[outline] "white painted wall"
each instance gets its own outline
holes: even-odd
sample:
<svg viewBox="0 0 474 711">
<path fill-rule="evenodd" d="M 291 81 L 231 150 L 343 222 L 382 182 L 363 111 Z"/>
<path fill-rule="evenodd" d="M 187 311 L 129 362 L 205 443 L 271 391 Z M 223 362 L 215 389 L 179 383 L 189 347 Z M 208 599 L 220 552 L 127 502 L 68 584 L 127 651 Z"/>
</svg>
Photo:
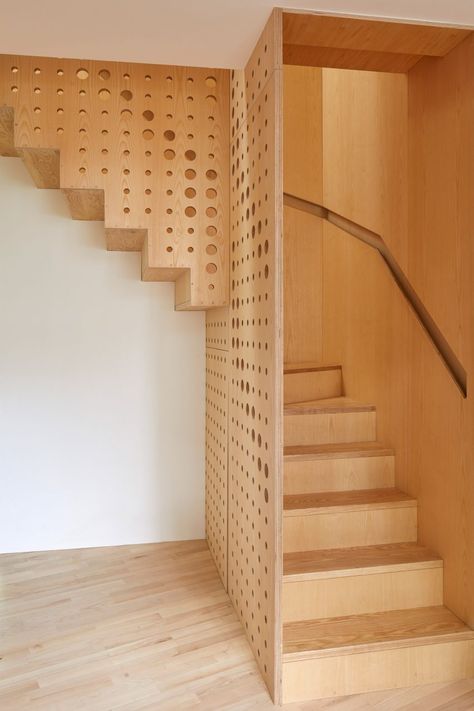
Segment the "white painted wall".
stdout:
<svg viewBox="0 0 474 711">
<path fill-rule="evenodd" d="M 205 383 L 204 316 L 201 312 L 177 313 L 173 310 L 173 284 L 141 283 L 139 255 L 106 252 L 102 223 L 71 221 L 62 193 L 36 189 L 19 159 L 0 159 L 0 552 L 102 546 L 204 537 L 204 389 Z"/>
</svg>

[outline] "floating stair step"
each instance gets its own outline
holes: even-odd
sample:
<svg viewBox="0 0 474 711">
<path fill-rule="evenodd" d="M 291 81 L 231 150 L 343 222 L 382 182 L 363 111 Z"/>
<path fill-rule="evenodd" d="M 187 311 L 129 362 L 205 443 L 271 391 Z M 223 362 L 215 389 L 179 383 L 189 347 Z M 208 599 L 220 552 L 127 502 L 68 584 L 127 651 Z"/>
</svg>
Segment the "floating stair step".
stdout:
<svg viewBox="0 0 474 711">
<path fill-rule="evenodd" d="M 443 561 L 432 551 L 415 543 L 397 543 L 362 547 L 307 551 L 285 554 L 284 561 L 282 612 L 284 622 L 413 608 L 441 605 L 443 601 Z"/>
<path fill-rule="evenodd" d="M 420 608 L 289 623 L 283 627 L 283 703 L 371 691 L 466 678 L 474 675 L 474 632 L 444 606 L 434 606 Z"/>
<path fill-rule="evenodd" d="M 284 496 L 283 529 L 283 552 L 306 551 L 316 549 L 342 548 L 415 541 L 417 537 L 417 501 L 397 489 L 389 488 L 382 489 L 328 492 Z"/>
<path fill-rule="evenodd" d="M 345 397 L 338 397 L 295 403 L 287 403 L 284 408 L 284 446 L 324 444 L 347 442 L 374 441 L 376 437 L 376 414 L 374 405 L 361 403 Z"/>
<path fill-rule="evenodd" d="M 394 467 L 394 451 L 377 442 L 354 442 L 333 444 L 288 446 L 284 448 L 284 494 L 295 494 L 328 491 L 336 491 L 393 487 L 395 482 Z"/>
<path fill-rule="evenodd" d="M 342 370 L 340 365 L 331 365 L 325 366 L 312 363 L 302 363 L 291 365 L 285 365 L 284 370 L 284 403 L 298 402 L 319 399 L 337 397 L 343 395 L 342 384 Z"/>
</svg>

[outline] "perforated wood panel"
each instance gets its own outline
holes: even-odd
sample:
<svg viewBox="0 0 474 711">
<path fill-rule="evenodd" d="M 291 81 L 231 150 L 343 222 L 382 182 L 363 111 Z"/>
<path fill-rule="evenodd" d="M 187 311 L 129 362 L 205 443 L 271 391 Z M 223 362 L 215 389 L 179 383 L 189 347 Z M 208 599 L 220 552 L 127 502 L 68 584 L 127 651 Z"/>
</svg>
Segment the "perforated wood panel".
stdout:
<svg viewBox="0 0 474 711">
<path fill-rule="evenodd" d="M 144 277 L 148 279 L 180 280 L 177 302 L 182 308 L 216 306 L 228 303 L 228 243 L 229 77 L 227 71 L 222 70 L 23 57 L 1 56 L 0 62 L 0 148 L 3 154 L 13 153 L 13 142 L 40 187 L 65 187 L 74 217 L 86 219 L 105 219 L 108 247 L 112 249 L 144 250 Z M 14 138 L 5 136 L 12 128 L 11 113 L 5 107 L 14 109 Z"/>
<path fill-rule="evenodd" d="M 278 58 L 281 45 L 279 12 L 275 10 L 244 72 L 234 72 L 231 81 L 231 110 L 232 132 L 231 155 L 231 276 L 229 398 L 229 540 L 228 591 L 241 619 L 263 675 L 274 698 L 279 699 L 279 665 L 280 639 L 278 605 L 279 595 L 279 554 L 281 443 L 281 381 L 282 363 L 280 331 L 281 307 L 281 208 L 280 115 L 281 63 Z"/>
<path fill-rule="evenodd" d="M 228 540 L 227 536 L 228 458 L 228 351 L 207 348 L 206 353 L 206 534 L 209 546 L 224 585 L 227 589 L 227 550 Z"/>
</svg>

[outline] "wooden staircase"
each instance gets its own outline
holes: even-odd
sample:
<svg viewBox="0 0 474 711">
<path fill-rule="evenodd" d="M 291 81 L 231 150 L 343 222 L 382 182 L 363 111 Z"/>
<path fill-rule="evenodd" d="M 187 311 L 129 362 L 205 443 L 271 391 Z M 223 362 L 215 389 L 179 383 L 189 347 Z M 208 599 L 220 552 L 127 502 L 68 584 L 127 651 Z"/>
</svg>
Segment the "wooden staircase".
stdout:
<svg viewBox="0 0 474 711">
<path fill-rule="evenodd" d="M 355 402 L 343 395 L 342 367 L 298 364 L 284 368 L 284 481 L 283 536 L 284 565 L 282 603 L 283 637 L 283 703 L 470 677 L 474 666 L 474 632 L 443 605 L 443 562 L 435 553 L 417 543 L 417 501 L 395 487 L 394 451 L 377 441 L 376 410 L 372 404 Z"/>
</svg>

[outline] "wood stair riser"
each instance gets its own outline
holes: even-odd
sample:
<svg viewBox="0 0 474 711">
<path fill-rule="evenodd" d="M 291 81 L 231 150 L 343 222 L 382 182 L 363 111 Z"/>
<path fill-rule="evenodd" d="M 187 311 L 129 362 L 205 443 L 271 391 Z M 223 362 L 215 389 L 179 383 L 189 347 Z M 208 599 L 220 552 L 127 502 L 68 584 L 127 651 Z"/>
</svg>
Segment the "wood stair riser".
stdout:
<svg viewBox="0 0 474 711">
<path fill-rule="evenodd" d="M 283 623 L 301 620 L 306 620 L 413 608 L 417 607 L 443 605 L 443 569 L 439 563 L 434 567 L 422 567 L 413 569 L 407 566 L 398 570 L 383 572 L 357 571 L 350 575 L 336 575 L 296 581 L 286 578 L 283 585 L 282 610 Z"/>
<path fill-rule="evenodd" d="M 323 369 L 304 372 L 290 372 L 284 374 L 284 403 L 293 403 L 317 399 L 338 397 L 342 395 L 342 372 L 340 368 Z"/>
<path fill-rule="evenodd" d="M 290 516 L 285 512 L 283 522 L 283 551 L 287 552 L 363 546 L 391 543 L 417 541 L 417 507 L 412 505 L 403 505 L 399 507 L 381 508 L 373 507 L 351 511 L 301 514 L 293 511 Z"/>
<path fill-rule="evenodd" d="M 283 691 L 283 703 L 295 702 L 381 690 L 463 679 L 474 676 L 474 640 L 439 641 L 429 640 L 417 645 L 401 645 L 391 649 L 363 652 L 355 654 L 347 653 L 340 649 L 310 658 L 291 661 L 284 656 L 282 675 Z"/>
<path fill-rule="evenodd" d="M 395 479 L 394 470 L 394 459 L 393 455 L 378 457 L 352 457 L 324 459 L 288 460 L 284 462 L 284 494 L 293 494 L 330 491 L 346 491 L 360 489 L 375 489 L 393 487 Z"/>
<path fill-rule="evenodd" d="M 311 414 L 286 414 L 284 418 L 284 446 L 371 441 L 376 440 L 376 411 L 363 411 L 361 412 L 346 412 Z"/>
</svg>

